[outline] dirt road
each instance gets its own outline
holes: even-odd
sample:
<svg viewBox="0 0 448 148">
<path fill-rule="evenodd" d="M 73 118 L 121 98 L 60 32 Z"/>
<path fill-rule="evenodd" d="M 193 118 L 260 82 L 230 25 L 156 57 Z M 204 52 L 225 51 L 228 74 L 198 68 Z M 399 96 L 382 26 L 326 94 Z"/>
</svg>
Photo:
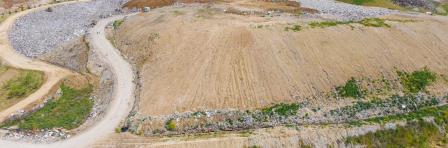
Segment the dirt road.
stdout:
<svg viewBox="0 0 448 148">
<path fill-rule="evenodd" d="M 16 112 L 25 108 L 32 103 L 37 101 L 45 97 L 54 86 L 58 83 L 64 78 L 75 73 L 70 71 L 63 68 L 59 67 L 37 60 L 28 58 L 22 55 L 17 53 L 10 44 L 8 37 L 9 32 L 16 19 L 29 13 L 36 11 L 42 10 L 50 6 L 54 6 L 55 5 L 51 5 L 33 9 L 32 9 L 18 13 L 10 17 L 1 24 L 0 29 L 0 58 L 8 65 L 16 68 L 41 71 L 45 73 L 45 81 L 41 88 L 29 96 L 13 106 L 5 110 L 0 113 L 0 122 L 4 121 L 7 117 Z M 67 3 L 72 3 L 71 1 Z"/>
<path fill-rule="evenodd" d="M 123 18 L 125 16 L 118 16 L 110 18 L 101 21 L 93 28 L 89 31 L 89 39 L 92 44 L 94 52 L 95 52 L 103 59 L 105 63 L 109 63 L 115 75 L 114 94 L 109 110 L 103 119 L 86 131 L 76 136 L 65 141 L 49 144 L 33 144 L 21 143 L 6 141 L 0 141 L 0 145 L 3 147 L 22 147 L 20 148 L 33 147 L 58 148 L 62 147 L 66 148 L 73 147 L 79 148 L 80 147 L 87 147 L 97 140 L 97 139 L 112 133 L 119 124 L 128 114 L 132 108 L 135 96 L 134 94 L 135 84 L 133 83 L 134 79 L 134 74 L 130 64 L 124 60 L 119 51 L 113 47 L 113 46 L 105 37 L 104 28 L 112 21 Z M 2 52 L 2 56 L 6 53 L 10 53 L 10 56 L 14 55 L 23 58 L 24 61 L 20 62 L 17 59 L 8 61 L 14 64 L 21 65 L 25 68 L 33 69 L 39 66 L 38 64 L 33 62 L 16 54 L 11 54 L 15 52 Z M 61 73 L 49 73 L 51 74 L 60 74 L 65 71 L 57 71 Z M 47 66 L 47 68 L 42 70 L 50 69 L 51 66 Z M 11 24 L 11 20 L 7 23 Z M 49 77 L 53 79 L 55 78 Z M 18 62 L 20 63 L 13 63 Z"/>
</svg>

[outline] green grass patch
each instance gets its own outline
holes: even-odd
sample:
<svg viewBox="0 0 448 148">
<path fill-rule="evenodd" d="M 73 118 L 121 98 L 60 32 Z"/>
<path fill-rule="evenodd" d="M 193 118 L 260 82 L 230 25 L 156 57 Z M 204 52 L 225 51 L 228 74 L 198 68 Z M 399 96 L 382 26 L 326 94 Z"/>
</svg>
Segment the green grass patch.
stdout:
<svg viewBox="0 0 448 148">
<path fill-rule="evenodd" d="M 290 30 L 294 32 L 296 32 L 300 31 L 302 27 L 299 25 L 294 25 L 291 27 L 285 27 L 284 31 L 285 30 L 286 31 L 290 31 Z"/>
<path fill-rule="evenodd" d="M 437 14 L 440 15 L 446 15 L 444 16 L 448 15 L 448 3 L 444 3 L 446 4 L 440 4 L 436 9 Z"/>
<path fill-rule="evenodd" d="M 389 24 L 385 23 L 385 20 L 378 18 L 368 18 L 364 19 L 358 22 L 361 24 L 368 27 L 392 27 Z"/>
<path fill-rule="evenodd" d="M 401 71 L 397 71 L 397 73 L 400 79 L 400 82 L 403 86 L 406 92 L 413 93 L 417 93 L 426 89 L 426 87 L 430 85 L 434 82 L 435 82 L 437 77 L 435 73 L 432 72 L 427 68 L 426 67 L 422 70 L 415 71 L 411 73 L 409 73 Z"/>
<path fill-rule="evenodd" d="M 448 105 L 443 105 L 445 106 L 429 107 L 423 108 L 414 112 L 403 114 L 380 117 L 369 119 L 362 121 L 362 123 L 387 123 L 393 121 L 400 121 L 405 120 L 409 122 L 407 126 L 401 126 L 395 129 L 392 129 L 368 133 L 368 134 L 356 137 L 350 137 L 346 139 L 346 143 L 352 144 L 356 144 L 365 145 L 368 147 L 432 147 L 436 146 L 441 147 L 446 147 L 448 140 L 447 134 L 448 124 Z M 423 120 L 428 117 L 433 117 L 435 123 L 429 123 Z M 359 120 L 355 122 L 361 123 Z"/>
<path fill-rule="evenodd" d="M 56 128 L 73 129 L 79 126 L 86 120 L 90 113 L 92 109 L 93 105 L 93 101 L 89 99 L 92 89 L 90 86 L 79 90 L 70 88 L 63 85 L 61 87 L 63 95 L 59 99 L 51 100 L 41 109 L 36 112 L 31 114 L 23 119 L 19 121 L 10 121 L 1 127 L 16 125 L 21 129 L 26 130 L 30 130 L 49 129 Z"/>
<path fill-rule="evenodd" d="M 24 71 L 26 72 L 20 74 L 20 76 L 14 79 L 7 81 L 5 85 L 2 87 L 3 91 L 7 92 L 7 97 L 8 99 L 19 98 L 27 96 L 39 88 L 43 83 L 43 74 L 42 72 L 34 71 Z"/>
<path fill-rule="evenodd" d="M 400 10 L 405 10 L 405 8 L 401 7 L 398 5 L 394 4 L 392 0 L 336 0 L 338 1 L 347 3 L 357 5 L 367 6 L 380 7 L 391 9 Z"/>
<path fill-rule="evenodd" d="M 114 29 L 117 29 L 123 24 L 124 20 L 117 20 L 113 22 L 113 25 Z"/>
<path fill-rule="evenodd" d="M 388 24 L 387 24 L 385 19 L 375 18 L 365 18 L 365 19 L 358 21 L 332 21 L 316 22 L 312 22 L 308 24 L 311 28 L 322 28 L 331 27 L 339 25 L 347 25 L 357 23 L 367 27 L 392 27 Z"/>
<path fill-rule="evenodd" d="M 300 105 L 296 103 L 289 104 L 285 104 L 281 103 L 283 104 L 277 104 L 273 106 L 266 108 L 262 109 L 262 113 L 268 115 L 272 116 L 273 115 L 278 115 L 286 117 L 289 116 L 296 115 L 298 110 L 300 107 Z"/>
<path fill-rule="evenodd" d="M 312 27 L 310 28 L 317 28 L 315 27 L 323 28 L 335 26 L 342 24 L 349 24 L 354 22 L 351 21 L 327 21 L 323 22 L 312 22 L 308 24 Z"/>
<path fill-rule="evenodd" d="M 416 147 L 421 148 L 432 147 L 436 146 L 434 144 L 441 146 L 446 146 L 446 140 L 445 132 L 440 132 L 438 127 L 434 124 L 422 121 L 417 122 L 412 122 L 405 126 L 400 126 L 395 129 L 391 129 L 368 133 L 368 134 L 356 137 L 350 137 L 346 139 L 346 143 L 350 144 L 363 145 L 369 148 L 372 147 L 403 148 L 408 147 Z"/>
<path fill-rule="evenodd" d="M 370 124 L 374 123 L 381 124 L 387 123 L 395 121 L 406 121 L 423 120 L 423 118 L 428 117 L 434 117 L 435 122 L 440 125 L 444 125 L 446 126 L 448 118 L 448 105 L 443 105 L 445 106 L 437 106 L 425 107 L 420 109 L 413 112 L 405 113 L 404 114 L 390 115 L 381 117 L 377 117 L 363 120 L 355 121 L 348 123 L 351 125 L 359 125 Z"/>
<path fill-rule="evenodd" d="M 336 90 L 338 94 L 339 95 L 343 97 L 359 98 L 362 97 L 362 93 L 360 88 L 355 79 L 353 78 L 352 78 L 346 82 L 344 86 L 337 87 Z"/>
<path fill-rule="evenodd" d="M 376 1 L 374 0 L 337 0 L 340 1 L 348 3 L 357 5 L 361 5 L 365 4 L 369 2 Z"/>
<path fill-rule="evenodd" d="M 388 108 L 393 110 L 397 109 L 405 111 L 417 111 L 426 107 L 434 106 L 440 104 L 440 101 L 435 98 L 431 97 L 423 98 L 418 97 L 415 95 L 409 95 L 401 96 L 395 95 L 387 99 L 382 100 L 378 99 L 374 99 L 369 101 L 359 101 L 352 105 L 343 107 L 343 108 L 332 110 L 330 112 L 331 115 L 334 115 L 354 117 L 358 113 L 364 111 L 381 107 L 385 110 Z M 382 121 L 388 119 L 376 118 L 371 119 L 363 120 L 367 122 L 372 122 L 375 120 Z M 357 121 L 349 123 L 352 125 L 356 125 L 361 123 L 361 121 Z M 383 118 L 390 117 L 394 117 L 392 116 L 387 116 Z M 404 104 L 405 108 L 402 108 Z"/>
<path fill-rule="evenodd" d="M 173 131 L 177 128 L 176 121 L 172 119 L 170 119 L 167 123 L 166 121 L 165 127 L 167 130 L 172 131 Z"/>
</svg>

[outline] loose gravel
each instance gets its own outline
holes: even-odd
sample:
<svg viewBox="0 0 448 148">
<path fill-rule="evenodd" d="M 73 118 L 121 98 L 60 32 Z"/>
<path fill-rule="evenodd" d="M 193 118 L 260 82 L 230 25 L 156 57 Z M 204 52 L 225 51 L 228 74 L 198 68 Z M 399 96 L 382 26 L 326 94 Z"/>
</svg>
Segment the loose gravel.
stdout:
<svg viewBox="0 0 448 148">
<path fill-rule="evenodd" d="M 52 12 L 42 11 L 29 14 L 18 19 L 12 29 L 10 35 L 10 39 L 14 48 L 20 53 L 29 57 L 37 57 L 53 50 L 63 44 L 75 38 L 85 35 L 87 30 L 96 20 L 116 14 L 121 13 L 120 6 L 128 0 L 94 0 L 90 2 L 63 5 L 54 7 Z M 297 0 L 305 7 L 312 8 L 320 11 L 320 13 L 323 17 L 341 20 L 358 20 L 367 17 L 375 17 L 392 13 L 396 11 L 380 8 L 375 8 L 358 6 L 334 1 L 335 0 Z"/>
<path fill-rule="evenodd" d="M 31 13 L 18 19 L 12 29 L 9 35 L 12 45 L 18 52 L 29 57 L 36 57 L 44 54 L 73 39 L 84 35 L 88 29 L 96 20 L 120 13 L 120 7 L 126 0 L 92 0 L 94 1 L 72 4 L 61 5 L 53 7 L 53 12 L 42 11 Z"/>
<path fill-rule="evenodd" d="M 369 17 L 376 17 L 389 14 L 395 13 L 399 12 L 398 11 L 375 7 L 367 7 L 354 5 L 335 1 L 336 0 L 295 0 L 300 2 L 302 7 L 312 8 L 317 10 L 322 14 L 331 18 L 333 18 L 339 20 L 358 20 Z"/>
</svg>

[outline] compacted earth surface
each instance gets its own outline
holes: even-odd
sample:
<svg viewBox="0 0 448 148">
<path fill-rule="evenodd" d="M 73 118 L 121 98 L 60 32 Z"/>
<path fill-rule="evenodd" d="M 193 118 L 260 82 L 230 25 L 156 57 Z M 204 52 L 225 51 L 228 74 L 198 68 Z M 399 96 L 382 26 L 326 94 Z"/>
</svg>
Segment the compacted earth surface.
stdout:
<svg viewBox="0 0 448 148">
<path fill-rule="evenodd" d="M 321 0 L 274 1 L 265 0 L 93 0 L 62 4 L 28 14 L 17 19 L 8 35 L 12 47 L 18 52 L 30 58 L 42 60 L 71 70 L 78 75 L 64 79 L 49 95 L 47 99 L 21 115 L 1 124 L 0 135 L 4 140 L 37 143 L 48 143 L 67 140 L 65 144 L 85 138 L 98 142 L 93 147 L 331 147 L 351 147 L 363 145 L 369 147 L 446 147 L 448 122 L 448 51 L 448 21 L 443 12 L 445 1 L 428 1 L 415 3 L 398 0 L 347 1 Z M 0 67 L 0 92 L 0 97 L 11 95 L 8 85 L 21 78 L 13 78 L 11 73 L 26 73 L 25 77 L 32 74 L 33 88 L 39 87 L 39 72 Z M 110 112 L 123 113 L 127 106 L 122 104 L 119 111 L 111 111 L 107 108 L 118 104 L 111 102 L 118 92 L 120 101 L 131 103 L 125 99 L 135 93 L 137 99 L 129 116 L 125 119 L 111 118 Z M 108 137 L 93 137 L 91 129 L 105 129 L 94 125 L 110 125 L 117 120 L 123 120 Z M 108 17 L 140 10 L 140 13 L 116 20 Z M 0 107 L 15 103 L 6 97 Z M 102 28 L 111 20 L 115 20 L 106 26 L 106 36 Z M 133 65 L 128 65 L 119 55 L 123 57 Z M 135 82 L 136 88 L 128 90 Z M 27 89 L 25 95 L 33 91 Z"/>
<path fill-rule="evenodd" d="M 447 19 L 439 16 L 434 17 L 420 14 L 410 14 L 383 8 L 358 6 L 329 0 L 315 1 L 300 1 L 300 5 L 279 2 L 241 1 L 228 0 L 211 3 L 179 4 L 153 9 L 149 13 L 145 13 L 114 22 L 109 29 L 111 42 L 135 65 L 139 75 L 140 94 L 133 113 L 120 131 L 127 131 L 142 136 L 153 136 L 216 132 L 265 128 L 280 126 L 295 127 L 300 131 L 314 130 L 302 125 L 329 125 L 338 124 L 352 126 L 343 128 L 342 132 L 351 133 L 337 138 L 330 135 L 338 135 L 338 129 L 325 131 L 322 139 L 313 141 L 304 137 L 305 133 L 294 134 L 315 146 L 347 144 L 345 138 L 364 134 L 380 129 L 381 125 L 390 121 L 392 130 L 410 128 L 394 122 L 432 117 L 424 109 L 439 110 L 438 106 L 445 107 L 447 92 L 446 61 Z M 133 143 L 132 136 L 115 137 L 98 145 L 104 144 L 116 140 L 125 145 Z M 251 138 L 243 138 L 246 146 L 250 146 L 247 141 L 263 141 L 264 137 L 256 129 Z M 153 138 L 135 138 L 136 143 L 144 141 L 157 143 Z M 347 140 L 351 144 L 364 144 L 362 138 Z M 301 14 L 290 11 L 292 6 L 304 10 Z M 145 5 L 140 1 L 126 7 Z M 155 3 L 146 2 L 148 6 L 157 7 Z M 423 115 L 419 117 L 413 117 L 415 112 Z M 260 142 L 261 147 L 270 145 Z M 444 122 L 435 126 L 445 126 Z M 429 141 L 429 145 L 441 145 L 435 144 Z M 223 143 L 233 140 L 226 139 Z M 386 129 L 382 134 L 388 134 Z M 392 143 L 379 143 L 386 145 Z"/>
</svg>

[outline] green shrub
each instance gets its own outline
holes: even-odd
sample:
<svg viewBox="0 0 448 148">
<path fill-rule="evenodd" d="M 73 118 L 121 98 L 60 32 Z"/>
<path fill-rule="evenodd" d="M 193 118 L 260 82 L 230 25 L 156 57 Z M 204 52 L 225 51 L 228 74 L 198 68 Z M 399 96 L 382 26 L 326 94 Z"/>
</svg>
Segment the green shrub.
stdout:
<svg viewBox="0 0 448 148">
<path fill-rule="evenodd" d="M 166 126 L 166 129 L 170 131 L 174 131 L 175 130 L 177 126 L 175 121 L 171 119 L 172 120 L 168 120 L 170 121 L 166 122 L 165 128 Z"/>
<path fill-rule="evenodd" d="M 352 77 L 351 79 L 346 82 L 344 86 L 337 87 L 336 89 L 339 95 L 343 97 L 359 98 L 362 97 L 362 93 L 359 86 L 358 85 L 355 79 Z"/>
<path fill-rule="evenodd" d="M 327 21 L 323 22 L 312 22 L 308 24 L 313 28 L 319 27 L 320 28 L 324 28 L 329 27 L 336 26 L 340 24 L 349 24 L 354 22 L 351 21 Z"/>
<path fill-rule="evenodd" d="M 7 98 L 20 98 L 28 95 L 39 88 L 42 85 L 43 81 L 43 75 L 41 72 L 33 71 L 26 71 L 17 78 L 12 80 L 7 81 L 3 88 L 7 93 Z"/>
<path fill-rule="evenodd" d="M 83 123 L 87 118 L 92 110 L 93 104 L 92 100 L 88 99 L 92 90 L 90 86 L 83 89 L 78 90 L 67 87 L 63 85 L 61 87 L 63 95 L 58 99 L 54 100 L 50 100 L 43 108 L 19 121 L 15 121 L 18 125 L 20 129 L 29 130 L 49 129 L 56 128 L 73 129 L 77 127 Z"/>
<path fill-rule="evenodd" d="M 385 20 L 377 18 L 368 18 L 364 19 L 358 22 L 361 24 L 368 27 L 390 27 L 390 25 L 386 23 L 385 24 Z"/>
<path fill-rule="evenodd" d="M 441 4 L 436 8 L 437 12 L 437 14 L 442 15 L 448 15 L 448 3 L 444 3 L 446 4 Z M 442 11 L 444 12 L 441 12 Z"/>
<path fill-rule="evenodd" d="M 412 112 L 401 114 L 384 116 L 382 117 L 377 117 L 363 120 L 350 122 L 351 125 L 361 125 L 367 123 L 381 123 L 379 124 L 387 123 L 393 121 L 399 121 L 403 120 L 407 121 L 422 120 L 427 117 L 434 117 L 435 122 L 439 125 L 443 125 L 447 126 L 448 124 L 448 105 L 444 105 L 442 106 L 422 107 L 422 108 Z"/>
<path fill-rule="evenodd" d="M 119 127 L 115 128 L 115 133 L 121 133 L 121 128 L 117 128 Z"/>
<path fill-rule="evenodd" d="M 117 29 L 123 24 L 124 20 L 117 20 L 113 22 L 113 25 L 114 29 Z"/>
<path fill-rule="evenodd" d="M 356 137 L 350 137 L 346 139 L 346 143 L 353 144 L 359 144 L 364 145 L 367 147 L 383 147 L 394 148 L 417 147 L 421 148 L 426 147 L 433 147 L 432 143 L 439 143 L 446 140 L 445 134 L 446 130 L 444 132 L 440 132 L 438 127 L 434 124 L 423 121 L 417 122 L 412 122 L 405 126 L 400 126 L 395 129 L 391 129 L 368 133 L 368 134 Z"/>
<path fill-rule="evenodd" d="M 267 115 L 274 115 L 274 114 L 282 116 L 289 116 L 296 115 L 298 110 L 300 107 L 300 105 L 296 103 L 289 104 L 285 104 L 281 103 L 283 104 L 277 104 L 273 106 L 266 108 L 262 109 L 262 112 Z"/>
<path fill-rule="evenodd" d="M 403 86 L 407 92 L 413 93 L 417 93 L 426 89 L 426 87 L 436 81 L 436 74 L 432 72 L 427 68 L 425 67 L 423 70 L 415 71 L 411 73 L 407 73 L 402 71 L 397 71 L 397 73 L 400 79 L 400 82 Z"/>
<path fill-rule="evenodd" d="M 291 27 L 285 27 L 285 31 L 293 30 L 291 31 L 296 32 L 297 32 L 301 30 L 301 26 L 299 25 L 294 25 Z"/>
</svg>

